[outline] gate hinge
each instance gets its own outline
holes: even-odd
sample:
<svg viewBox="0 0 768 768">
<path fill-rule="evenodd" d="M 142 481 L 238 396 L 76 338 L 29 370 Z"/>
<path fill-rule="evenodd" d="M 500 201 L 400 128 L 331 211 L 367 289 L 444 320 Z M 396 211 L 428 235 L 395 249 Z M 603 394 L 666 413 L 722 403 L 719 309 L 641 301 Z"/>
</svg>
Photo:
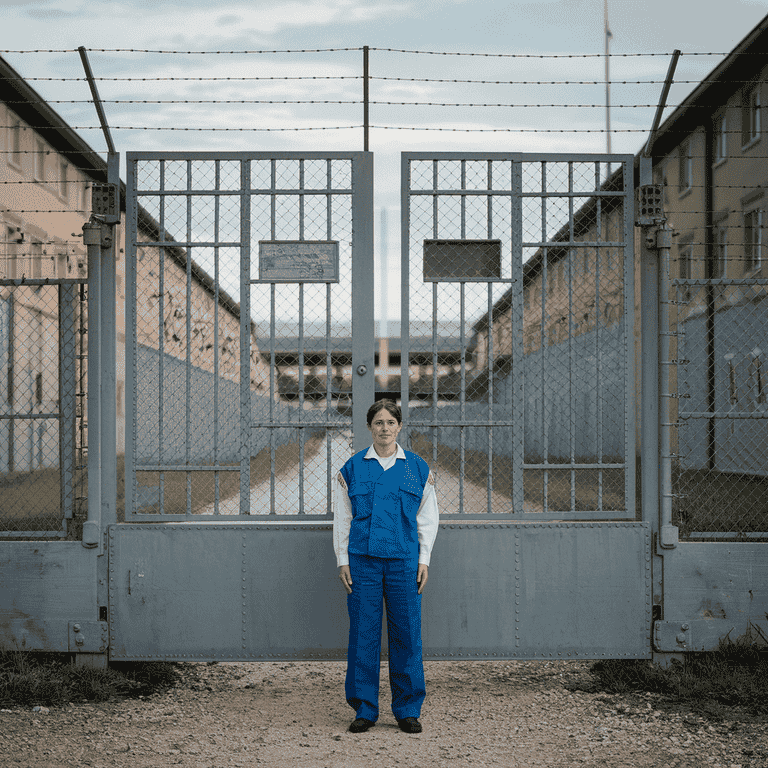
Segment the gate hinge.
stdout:
<svg viewBox="0 0 768 768">
<path fill-rule="evenodd" d="M 79 620 L 70 622 L 68 634 L 70 652 L 87 653 L 101 653 L 106 652 L 108 645 L 108 625 L 106 621 Z"/>
<path fill-rule="evenodd" d="M 718 649 L 720 639 L 724 639 L 737 627 L 734 621 L 722 618 L 667 621 L 654 621 L 653 636 L 653 645 L 656 652 L 710 651 Z M 765 622 L 756 622 L 752 620 L 753 625 L 765 625 Z"/>
</svg>

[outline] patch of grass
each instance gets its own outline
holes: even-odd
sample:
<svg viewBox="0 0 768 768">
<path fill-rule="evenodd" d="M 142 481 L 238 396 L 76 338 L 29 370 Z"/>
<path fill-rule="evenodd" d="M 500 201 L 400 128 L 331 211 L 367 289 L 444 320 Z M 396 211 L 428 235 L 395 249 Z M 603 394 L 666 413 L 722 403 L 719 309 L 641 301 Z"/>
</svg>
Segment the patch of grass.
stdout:
<svg viewBox="0 0 768 768">
<path fill-rule="evenodd" d="M 56 654 L 34 653 L 18 650 L 0 650 L 0 706 L 61 706 L 71 702 L 91 701 L 102 702 L 118 697 L 146 696 L 172 688 L 181 679 L 180 665 L 166 662 L 125 662 L 113 665 L 106 669 L 96 669 L 76 666 L 70 663 L 68 655 Z"/>
<path fill-rule="evenodd" d="M 727 638 L 721 641 L 717 650 L 703 653 L 687 654 L 682 662 L 676 660 L 666 669 L 647 660 L 610 660 L 595 662 L 590 670 L 594 680 L 592 689 L 621 694 L 647 692 L 660 695 L 669 702 L 681 703 L 714 719 L 720 719 L 735 707 L 741 707 L 752 716 L 768 717 L 768 650 L 749 629 L 746 634 L 734 641 Z"/>
</svg>

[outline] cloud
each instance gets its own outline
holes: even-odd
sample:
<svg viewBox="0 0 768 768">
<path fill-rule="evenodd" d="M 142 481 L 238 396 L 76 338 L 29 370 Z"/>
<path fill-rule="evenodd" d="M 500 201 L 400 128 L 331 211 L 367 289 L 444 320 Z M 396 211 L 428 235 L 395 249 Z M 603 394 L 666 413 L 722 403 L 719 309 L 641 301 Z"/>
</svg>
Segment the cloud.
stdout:
<svg viewBox="0 0 768 768">
<path fill-rule="evenodd" d="M 44 21 L 57 21 L 63 19 L 71 19 L 80 18 L 81 14 L 79 12 L 67 11 L 55 8 L 50 8 L 46 9 L 33 9 L 28 11 L 27 15 L 31 18 Z"/>
</svg>

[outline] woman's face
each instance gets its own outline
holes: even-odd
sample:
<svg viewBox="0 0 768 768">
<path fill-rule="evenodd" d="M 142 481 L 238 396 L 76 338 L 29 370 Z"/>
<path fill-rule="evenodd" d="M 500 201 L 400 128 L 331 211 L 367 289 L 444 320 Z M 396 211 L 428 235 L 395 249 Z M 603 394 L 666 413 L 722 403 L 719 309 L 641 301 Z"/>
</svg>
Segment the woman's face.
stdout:
<svg viewBox="0 0 768 768">
<path fill-rule="evenodd" d="M 386 408 L 383 408 L 376 413 L 369 427 L 373 437 L 373 443 L 376 450 L 379 455 L 390 455 L 395 449 L 396 440 L 402 426 L 397 420 Z"/>
</svg>

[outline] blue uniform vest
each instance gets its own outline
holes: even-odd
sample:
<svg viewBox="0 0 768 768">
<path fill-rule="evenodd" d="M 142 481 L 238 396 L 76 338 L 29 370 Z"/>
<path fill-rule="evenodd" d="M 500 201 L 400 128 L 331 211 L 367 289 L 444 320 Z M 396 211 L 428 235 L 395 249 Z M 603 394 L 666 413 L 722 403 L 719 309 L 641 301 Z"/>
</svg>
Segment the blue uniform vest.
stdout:
<svg viewBox="0 0 768 768">
<path fill-rule="evenodd" d="M 399 460 L 385 472 L 376 458 L 365 459 L 367 449 L 356 454 L 345 463 L 340 471 L 347 485 L 353 516 L 350 529 L 348 552 L 385 558 L 398 558 L 418 561 L 419 547 L 417 524 L 417 515 L 429 473 L 429 467 L 425 461 L 411 451 L 405 451 L 405 461 Z"/>
</svg>

